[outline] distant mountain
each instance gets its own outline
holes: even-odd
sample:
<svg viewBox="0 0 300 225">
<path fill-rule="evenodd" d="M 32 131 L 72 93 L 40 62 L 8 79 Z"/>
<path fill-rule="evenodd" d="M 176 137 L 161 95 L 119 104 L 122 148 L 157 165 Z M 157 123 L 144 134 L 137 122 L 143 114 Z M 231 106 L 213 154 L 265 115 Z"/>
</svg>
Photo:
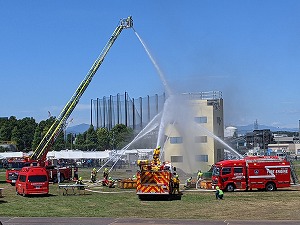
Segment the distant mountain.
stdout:
<svg viewBox="0 0 300 225">
<path fill-rule="evenodd" d="M 263 125 L 258 125 L 258 130 L 269 129 L 273 132 L 280 131 L 299 132 L 299 128 L 284 128 L 271 126 Z M 252 124 L 248 125 L 242 126 L 235 126 L 237 129 L 237 133 L 240 134 L 245 134 L 254 130 L 254 125 Z"/>
<path fill-rule="evenodd" d="M 76 134 L 82 133 L 81 134 L 88 130 L 90 126 L 89 124 L 83 124 L 85 123 L 73 126 L 67 128 L 67 133 L 71 133 Z"/>
<path fill-rule="evenodd" d="M 67 133 L 71 133 L 76 134 L 82 133 L 81 134 L 88 130 L 90 126 L 89 124 L 83 124 L 85 123 L 73 126 L 67 128 Z M 258 125 L 258 130 L 269 129 L 273 132 L 280 131 L 298 132 L 299 130 L 299 128 L 280 128 L 272 126 L 262 125 Z M 237 133 L 243 135 L 254 130 L 254 125 L 252 124 L 248 125 L 242 126 L 235 126 L 237 129 Z"/>
</svg>

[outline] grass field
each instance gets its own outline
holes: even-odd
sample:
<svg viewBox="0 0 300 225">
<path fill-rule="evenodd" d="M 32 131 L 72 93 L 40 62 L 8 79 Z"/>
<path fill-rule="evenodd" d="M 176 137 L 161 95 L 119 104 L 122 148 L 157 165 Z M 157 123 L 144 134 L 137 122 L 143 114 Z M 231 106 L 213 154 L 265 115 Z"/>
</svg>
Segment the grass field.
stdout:
<svg viewBox="0 0 300 225">
<path fill-rule="evenodd" d="M 3 169 L 0 173 L 0 187 L 4 187 L 4 198 L 0 198 L 0 216 L 37 217 L 113 217 L 150 218 L 167 218 L 190 219 L 212 219 L 216 220 L 229 219 L 258 219 L 277 220 L 281 219 L 288 220 L 300 220 L 300 212 L 299 208 L 300 200 L 300 188 L 294 187 L 273 192 L 237 192 L 229 193 L 225 192 L 225 200 L 216 200 L 213 191 L 184 191 L 182 200 L 168 201 L 140 201 L 133 190 L 120 189 L 118 188 L 112 189 L 96 186 L 90 189 L 95 192 L 88 192 L 84 195 L 74 195 L 64 196 L 59 193 L 57 184 L 50 184 L 50 195 L 47 197 L 24 197 L 15 195 L 15 187 L 5 183 L 5 172 Z M 132 173 L 121 171 L 114 171 L 111 176 L 122 178 L 130 177 Z M 80 174 L 85 179 L 89 179 L 89 170 L 81 170 Z"/>
</svg>

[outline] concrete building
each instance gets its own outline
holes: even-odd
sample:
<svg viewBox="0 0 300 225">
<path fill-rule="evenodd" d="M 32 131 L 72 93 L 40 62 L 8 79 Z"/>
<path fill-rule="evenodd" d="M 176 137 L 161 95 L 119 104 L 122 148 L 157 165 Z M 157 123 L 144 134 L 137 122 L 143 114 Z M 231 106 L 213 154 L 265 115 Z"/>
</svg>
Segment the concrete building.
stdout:
<svg viewBox="0 0 300 225">
<path fill-rule="evenodd" d="M 182 95 L 185 102 L 184 104 L 180 103 L 175 110 L 176 112 L 182 119 L 168 123 L 165 130 L 164 159 L 166 161 L 171 161 L 173 165 L 188 173 L 195 173 L 199 170 L 208 171 L 214 163 L 224 159 L 224 146 L 217 139 L 222 141 L 224 138 L 223 101 L 221 92 L 201 92 L 199 93 L 188 93 Z M 182 108 L 188 108 L 188 111 L 182 111 Z"/>
</svg>

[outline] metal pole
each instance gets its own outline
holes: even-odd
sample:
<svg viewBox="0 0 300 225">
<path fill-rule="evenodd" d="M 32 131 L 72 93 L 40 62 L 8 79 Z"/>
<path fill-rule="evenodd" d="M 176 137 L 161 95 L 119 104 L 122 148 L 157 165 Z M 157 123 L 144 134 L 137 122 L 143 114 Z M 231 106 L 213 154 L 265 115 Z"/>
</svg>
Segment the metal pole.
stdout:
<svg viewBox="0 0 300 225">
<path fill-rule="evenodd" d="M 117 124 L 120 124 L 120 95 L 118 92 L 117 97 Z"/>
<path fill-rule="evenodd" d="M 109 121 L 110 127 L 111 129 L 113 125 L 112 122 L 112 95 L 110 95 L 109 106 Z"/>
<path fill-rule="evenodd" d="M 97 98 L 96 102 L 97 106 L 96 107 L 96 128 L 100 127 L 99 126 L 99 98 Z"/>
<path fill-rule="evenodd" d="M 132 102 L 132 106 L 133 120 L 133 130 L 135 130 L 135 102 L 133 97 Z"/>
<path fill-rule="evenodd" d="M 103 127 L 106 127 L 106 100 L 104 99 L 106 99 L 104 95 L 103 100 Z"/>
<path fill-rule="evenodd" d="M 143 127 L 143 118 L 142 120 L 143 114 L 142 99 L 142 97 L 140 97 L 140 127 L 142 131 Z"/>
</svg>

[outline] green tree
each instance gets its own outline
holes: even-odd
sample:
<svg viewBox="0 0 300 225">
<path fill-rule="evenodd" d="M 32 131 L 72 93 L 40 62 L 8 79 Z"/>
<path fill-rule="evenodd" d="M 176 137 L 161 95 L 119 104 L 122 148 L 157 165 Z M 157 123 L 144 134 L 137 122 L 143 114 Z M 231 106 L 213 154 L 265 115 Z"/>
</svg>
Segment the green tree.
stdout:
<svg viewBox="0 0 300 225">
<path fill-rule="evenodd" d="M 77 136 L 76 134 L 75 143 L 75 148 L 81 150 L 86 150 L 85 147 L 85 139 L 84 134 L 78 134 Z"/>
<path fill-rule="evenodd" d="M 99 128 L 96 130 L 98 142 L 98 147 L 97 149 L 101 151 L 103 151 L 109 149 L 109 143 L 110 141 L 109 136 L 109 132 L 107 128 L 103 127 L 104 128 Z"/>
<path fill-rule="evenodd" d="M 16 126 L 13 128 L 12 133 L 11 140 L 15 142 L 17 146 L 17 148 L 21 151 L 27 151 L 31 150 L 31 147 L 34 136 L 35 129 L 37 126 L 37 124 L 33 118 L 32 118 L 27 117 L 20 120 L 18 120 Z"/>
<path fill-rule="evenodd" d="M 17 121 L 16 117 L 12 116 L 8 119 L 1 119 L 1 121 L 0 126 L 1 124 L 0 131 L 0 141 L 11 141 L 11 136 L 13 128 L 16 126 L 18 121 Z"/>
<path fill-rule="evenodd" d="M 127 127 L 123 124 L 116 124 L 110 131 L 110 145 L 112 149 L 120 149 L 124 147 L 125 145 L 129 143 L 133 136 L 133 131 L 131 128 Z"/>
<path fill-rule="evenodd" d="M 87 151 L 88 150 L 97 149 L 98 145 L 97 133 L 96 132 L 92 124 L 89 129 L 86 132 L 86 138 L 85 143 Z"/>
</svg>

